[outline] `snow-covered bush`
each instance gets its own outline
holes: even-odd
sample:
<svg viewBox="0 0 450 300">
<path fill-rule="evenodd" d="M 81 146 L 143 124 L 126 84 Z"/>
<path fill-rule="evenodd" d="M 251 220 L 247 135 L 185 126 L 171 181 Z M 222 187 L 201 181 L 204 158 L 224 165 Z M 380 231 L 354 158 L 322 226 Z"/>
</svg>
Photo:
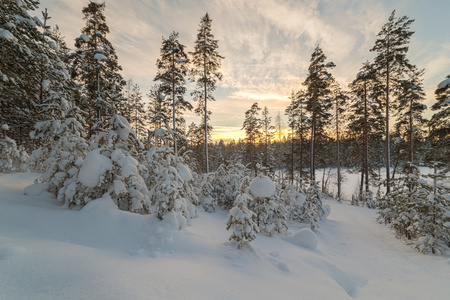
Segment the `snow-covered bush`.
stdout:
<svg viewBox="0 0 450 300">
<path fill-rule="evenodd" d="M 229 238 L 230 241 L 235 241 L 239 248 L 250 243 L 250 242 L 256 238 L 256 233 L 258 233 L 259 229 L 256 223 L 256 214 L 247 208 L 248 203 L 250 200 L 247 194 L 241 194 L 236 197 L 235 203 L 235 207 L 230 210 L 229 216 L 227 220 L 227 230 L 231 230 L 233 232 Z"/>
<path fill-rule="evenodd" d="M 195 217 L 197 213 L 193 203 L 198 202 L 198 199 L 194 193 L 191 185 L 192 175 L 187 165 L 183 164 L 181 157 L 177 157 L 173 152 L 172 148 L 166 147 L 158 147 L 154 146 L 147 152 L 145 165 L 149 172 L 145 176 L 147 184 L 151 189 L 149 194 L 152 206 L 159 219 L 164 219 L 166 214 L 177 214 L 180 221 L 180 228 L 186 224 L 188 219 Z"/>
<path fill-rule="evenodd" d="M 10 128 L 7 124 L 2 124 L 0 131 L 3 136 L 0 140 L 0 172 L 10 172 L 15 170 L 13 164 L 13 160 L 19 156 L 19 152 L 15 141 L 7 136 L 5 132 Z"/>
<path fill-rule="evenodd" d="M 234 201 L 237 195 L 246 191 L 241 191 L 241 186 L 244 178 L 248 176 L 250 172 L 245 166 L 238 162 L 234 163 L 231 163 L 226 166 L 223 164 L 220 165 L 214 174 L 214 177 L 212 183 L 214 190 L 214 196 L 216 200 L 218 205 L 224 209 L 231 209 L 234 205 Z M 249 183 L 250 177 L 247 177 L 245 181 L 243 188 L 247 188 Z"/>
<path fill-rule="evenodd" d="M 17 145 L 15 141 L 7 136 L 6 131 L 10 129 L 7 124 L 3 124 L 0 128 L 0 137 L 3 136 L 0 140 L 0 171 L 1 173 L 17 171 L 25 171 L 27 168 L 26 164 L 28 157 L 27 153 L 21 146 L 17 147 Z"/>
<path fill-rule="evenodd" d="M 102 131 L 93 136 L 90 141 L 90 150 L 82 161 L 79 160 L 75 163 L 79 171 L 65 181 L 64 186 L 59 190 L 58 197 L 59 201 L 71 207 L 81 206 L 82 207 L 91 201 L 102 197 L 108 193 L 119 209 L 133 212 L 146 214 L 151 212 L 149 192 L 142 176 L 140 175 L 147 170 L 137 162 L 130 154 L 131 150 L 139 147 L 139 143 L 136 139 L 134 132 L 126 119 L 117 115 L 113 115 L 109 121 L 109 126 Z"/>
<path fill-rule="evenodd" d="M 382 200 L 384 204 L 384 209 L 379 212 L 379 221 L 384 222 L 390 226 L 396 233 L 399 238 L 405 239 L 406 243 L 423 253 L 441 254 L 448 245 L 450 238 L 450 188 L 446 186 L 444 176 L 440 174 L 436 173 L 425 176 L 421 175 L 418 168 L 410 163 L 402 175 L 392 182 L 392 190 L 389 196 L 385 196 Z M 426 181 L 427 177 L 432 178 L 432 183 Z"/>
<path fill-rule="evenodd" d="M 214 212 L 217 204 L 216 195 L 215 190 L 213 186 L 214 182 L 214 174 L 202 174 L 199 176 L 199 180 L 197 184 L 198 186 L 198 196 L 200 203 L 205 211 L 210 212 Z"/>
<path fill-rule="evenodd" d="M 324 217 L 325 213 L 322 206 L 322 196 L 320 190 L 316 184 L 314 184 L 307 189 L 306 202 L 304 206 L 305 210 L 305 214 L 304 215 L 306 219 L 309 223 L 312 231 L 317 231 L 319 222 Z"/>
</svg>

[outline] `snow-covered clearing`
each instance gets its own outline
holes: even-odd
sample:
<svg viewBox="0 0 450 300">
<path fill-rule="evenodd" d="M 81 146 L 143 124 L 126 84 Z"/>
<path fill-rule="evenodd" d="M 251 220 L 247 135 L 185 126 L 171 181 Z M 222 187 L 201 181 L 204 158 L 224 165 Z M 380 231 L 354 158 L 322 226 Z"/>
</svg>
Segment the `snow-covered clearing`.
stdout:
<svg viewBox="0 0 450 300">
<path fill-rule="evenodd" d="M 189 226 L 181 230 L 172 229 L 170 220 L 161 222 L 155 218 L 117 210 L 109 198 L 95 200 L 79 211 L 59 206 L 45 191 L 39 196 L 39 188 L 32 187 L 25 196 L 23 190 L 40 174 L 30 173 L 0 174 L 0 299 L 447 299 L 450 294 L 450 259 L 448 255 L 436 256 L 419 254 L 395 238 L 386 227 L 376 223 L 376 211 L 329 201 L 332 211 L 327 220 L 321 223 L 316 250 L 297 246 L 292 237 L 302 228 L 291 226 L 288 237 L 280 236 L 269 237 L 259 234 L 249 248 L 237 249 L 226 241 L 231 233 L 225 230 L 226 212 L 207 213 L 200 211 L 198 218 L 192 219 Z"/>
</svg>

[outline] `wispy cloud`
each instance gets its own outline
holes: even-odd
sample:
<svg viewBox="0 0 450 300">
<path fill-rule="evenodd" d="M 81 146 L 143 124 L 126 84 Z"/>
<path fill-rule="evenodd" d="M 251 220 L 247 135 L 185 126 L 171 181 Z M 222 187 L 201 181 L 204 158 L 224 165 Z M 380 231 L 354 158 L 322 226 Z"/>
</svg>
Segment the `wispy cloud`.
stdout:
<svg viewBox="0 0 450 300">
<path fill-rule="evenodd" d="M 426 68 L 425 87 L 429 103 L 438 80 L 448 74 L 450 42 L 447 13 L 450 9 L 450 1 L 439 1 L 438 5 L 424 1 L 387 0 L 377 1 L 363 0 L 359 1 L 337 0 L 266 0 L 252 1 L 230 0 L 202 0 L 192 1 L 170 0 L 144 0 L 134 1 L 106 0 L 106 18 L 111 31 L 109 38 L 116 49 L 123 69 L 123 75 L 126 79 L 131 78 L 140 85 L 143 93 L 149 90 L 156 71 L 155 62 L 159 55 L 162 36 L 167 36 L 173 31 L 180 32 L 180 40 L 190 51 L 193 47 L 200 18 L 208 11 L 213 20 L 212 25 L 213 34 L 219 41 L 219 51 L 225 58 L 222 65 L 223 80 L 215 94 L 217 101 L 211 104 L 213 115 L 212 125 L 216 128 L 220 126 L 241 126 L 245 112 L 254 101 L 260 101 L 262 107 L 267 105 L 273 116 L 279 111 L 284 111 L 291 91 L 301 88 L 306 75 L 311 53 L 319 43 L 329 60 L 336 64 L 333 74 L 344 87 L 353 79 L 364 61 L 372 58 L 374 53 L 368 52 L 375 42 L 377 34 L 393 9 L 397 10 L 397 16 L 406 15 L 416 20 L 412 27 L 416 32 L 411 43 L 410 52 L 411 60 L 421 68 Z M 88 0 L 41 0 L 41 8 L 48 7 L 53 23 L 58 23 L 70 46 L 84 25 L 81 10 Z M 189 122 L 197 119 L 192 113 L 188 113 Z"/>
</svg>

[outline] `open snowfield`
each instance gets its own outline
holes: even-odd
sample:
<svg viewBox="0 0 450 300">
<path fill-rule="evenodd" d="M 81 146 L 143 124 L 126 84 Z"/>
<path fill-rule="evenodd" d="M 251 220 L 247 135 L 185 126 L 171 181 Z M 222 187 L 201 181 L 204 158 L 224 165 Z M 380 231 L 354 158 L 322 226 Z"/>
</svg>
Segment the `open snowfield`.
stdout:
<svg viewBox="0 0 450 300">
<path fill-rule="evenodd" d="M 395 238 L 388 228 L 376 223 L 376 211 L 329 201 L 332 211 L 328 219 L 320 224 L 317 250 L 297 246 L 293 235 L 302 228 L 291 226 L 288 236 L 265 237 L 260 233 L 252 243 L 252 247 L 238 250 L 227 242 L 230 232 L 226 231 L 227 212 L 206 213 L 199 210 L 199 217 L 191 220 L 190 225 L 182 230 L 174 229 L 170 220 L 161 222 L 153 217 L 134 214 L 117 210 L 109 198 L 95 200 L 79 211 L 60 206 L 45 192 L 41 193 L 36 186 L 27 190 L 28 195 L 24 195 L 24 190 L 40 174 L 32 173 L 0 174 L 0 299 L 309 299 L 450 299 L 450 256 L 421 255 Z"/>
</svg>

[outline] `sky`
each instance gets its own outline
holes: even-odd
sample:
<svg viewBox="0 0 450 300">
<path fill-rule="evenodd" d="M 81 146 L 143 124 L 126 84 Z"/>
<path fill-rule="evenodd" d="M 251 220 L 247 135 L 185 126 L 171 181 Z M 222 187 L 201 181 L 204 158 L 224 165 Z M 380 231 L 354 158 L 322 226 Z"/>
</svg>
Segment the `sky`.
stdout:
<svg viewBox="0 0 450 300">
<path fill-rule="evenodd" d="M 331 72 L 344 89 L 355 77 L 364 61 L 372 60 L 375 54 L 369 50 L 374 46 L 377 34 L 395 8 L 398 18 L 405 15 L 416 21 L 410 27 L 415 32 L 410 41 L 409 60 L 419 68 L 425 69 L 424 86 L 426 93 L 426 103 L 429 108 L 433 103 L 436 86 L 450 73 L 450 35 L 448 13 L 450 9 L 450 1 L 434 0 L 383 0 L 379 1 L 359 0 L 252 0 L 248 1 L 236 0 L 136 0 L 132 1 L 106 0 L 106 20 L 111 32 L 107 37 L 116 49 L 124 78 L 139 85 L 144 96 L 155 82 L 156 62 L 159 56 L 162 39 L 174 31 L 179 32 L 179 41 L 192 52 L 201 16 L 208 12 L 212 20 L 212 32 L 219 41 L 219 53 L 226 58 L 222 62 L 223 81 L 219 82 L 214 95 L 217 100 L 209 105 L 212 111 L 213 140 L 245 137 L 242 128 L 245 112 L 256 101 L 262 109 L 267 106 L 273 121 L 279 112 L 282 116 L 286 126 L 285 110 L 288 105 L 291 92 L 301 89 L 306 76 L 311 54 L 316 46 L 320 45 L 328 59 L 337 65 Z M 58 24 L 68 46 L 73 48 L 75 38 L 79 36 L 84 25 L 82 8 L 88 4 L 88 0 L 41 0 L 37 15 L 46 7 L 51 17 L 50 25 Z M 193 112 L 186 115 L 187 125 L 193 122 L 199 123 L 199 118 Z M 188 91 L 186 98 L 192 102 Z"/>
</svg>

